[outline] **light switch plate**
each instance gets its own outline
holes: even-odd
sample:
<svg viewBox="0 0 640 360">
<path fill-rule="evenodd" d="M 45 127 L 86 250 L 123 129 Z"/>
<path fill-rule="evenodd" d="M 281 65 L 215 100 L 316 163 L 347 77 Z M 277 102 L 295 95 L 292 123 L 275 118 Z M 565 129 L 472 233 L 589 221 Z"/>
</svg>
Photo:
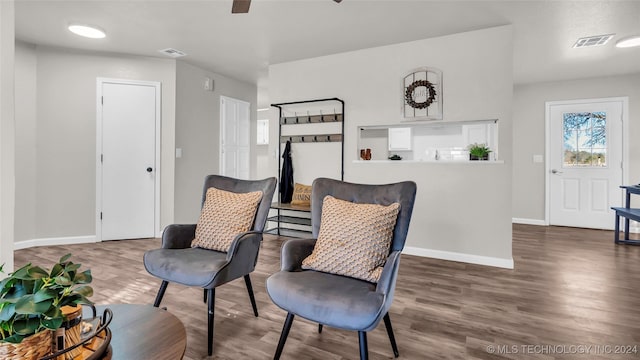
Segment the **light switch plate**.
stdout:
<svg viewBox="0 0 640 360">
<path fill-rule="evenodd" d="M 181 158 L 182 156 L 182 148 L 176 148 L 175 154 L 176 158 Z"/>
</svg>

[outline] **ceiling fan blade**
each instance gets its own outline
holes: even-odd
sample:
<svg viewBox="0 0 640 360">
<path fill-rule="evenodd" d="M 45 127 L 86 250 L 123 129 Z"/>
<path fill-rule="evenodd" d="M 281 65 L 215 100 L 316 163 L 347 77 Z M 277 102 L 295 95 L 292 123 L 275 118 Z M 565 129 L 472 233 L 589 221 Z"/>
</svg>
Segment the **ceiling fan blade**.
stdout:
<svg viewBox="0 0 640 360">
<path fill-rule="evenodd" d="M 252 0 L 233 0 L 232 11 L 232 13 L 248 13 L 251 1 Z"/>
<path fill-rule="evenodd" d="M 333 0 L 337 3 L 341 3 L 342 0 Z"/>
</svg>

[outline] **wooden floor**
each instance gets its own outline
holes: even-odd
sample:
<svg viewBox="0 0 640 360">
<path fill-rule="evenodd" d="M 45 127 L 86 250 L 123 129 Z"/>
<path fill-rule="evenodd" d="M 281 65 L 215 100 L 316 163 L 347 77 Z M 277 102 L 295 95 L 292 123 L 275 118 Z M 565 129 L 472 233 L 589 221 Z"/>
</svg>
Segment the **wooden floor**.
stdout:
<svg viewBox="0 0 640 360">
<path fill-rule="evenodd" d="M 640 359 L 640 246 L 613 245 L 613 232 L 567 228 L 515 225 L 513 247 L 515 270 L 510 270 L 403 255 L 400 270 L 395 300 L 390 312 L 402 359 Z M 253 280 L 260 316 L 254 318 L 242 278 L 217 289 L 214 353 L 214 359 L 248 360 L 272 358 L 286 314 L 271 303 L 265 290 L 265 279 L 279 269 L 279 251 L 283 238 L 265 237 Z M 48 266 L 67 252 L 73 253 L 75 260 L 89 266 L 94 274 L 95 303 L 152 303 L 160 282 L 146 273 L 142 263 L 142 252 L 160 246 L 159 239 L 145 240 L 117 241 L 94 244 L 34 248 L 16 251 L 15 261 L 17 265 L 31 262 Z M 319 335 L 315 324 L 296 318 L 281 359 L 314 360 L 358 359 L 357 333 L 327 328 Z M 202 290 L 170 284 L 162 304 L 183 321 L 187 331 L 188 341 L 185 359 L 206 359 L 206 305 L 202 302 Z M 369 334 L 370 359 L 392 359 L 393 355 L 383 324 Z M 635 345 L 636 354 L 615 354 L 632 350 Z"/>
</svg>

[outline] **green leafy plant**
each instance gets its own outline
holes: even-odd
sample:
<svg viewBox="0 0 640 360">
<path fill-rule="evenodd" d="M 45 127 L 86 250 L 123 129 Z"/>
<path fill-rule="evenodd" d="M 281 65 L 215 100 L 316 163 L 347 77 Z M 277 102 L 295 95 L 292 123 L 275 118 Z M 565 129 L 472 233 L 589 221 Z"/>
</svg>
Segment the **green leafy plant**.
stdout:
<svg viewBox="0 0 640 360">
<path fill-rule="evenodd" d="M 76 264 L 70 261 L 71 254 L 66 254 L 48 271 L 30 263 L 18 269 L 0 282 L 0 341 L 15 343 L 20 343 L 23 339 L 44 329 L 54 330 L 60 327 L 65 319 L 60 308 L 67 305 L 74 306 L 93 303 L 87 298 L 93 295 L 93 290 L 88 284 L 92 281 L 91 270 L 79 271 L 81 264 Z"/>
<path fill-rule="evenodd" d="M 468 147 L 469 153 L 471 158 L 480 159 L 486 159 L 488 156 L 492 151 L 486 144 L 482 144 L 474 143 L 475 144 L 470 144 Z"/>
</svg>

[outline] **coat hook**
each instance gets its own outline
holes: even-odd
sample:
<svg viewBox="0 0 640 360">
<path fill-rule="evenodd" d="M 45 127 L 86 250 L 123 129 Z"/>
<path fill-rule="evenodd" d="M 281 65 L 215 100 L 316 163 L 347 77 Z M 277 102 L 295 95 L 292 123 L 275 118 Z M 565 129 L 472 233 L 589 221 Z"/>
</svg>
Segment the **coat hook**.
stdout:
<svg viewBox="0 0 640 360">
<path fill-rule="evenodd" d="M 324 122 L 324 117 L 321 109 L 320 111 L 320 122 Z"/>
<path fill-rule="evenodd" d="M 314 136 L 313 141 L 313 142 L 317 142 L 317 136 Z"/>
</svg>

